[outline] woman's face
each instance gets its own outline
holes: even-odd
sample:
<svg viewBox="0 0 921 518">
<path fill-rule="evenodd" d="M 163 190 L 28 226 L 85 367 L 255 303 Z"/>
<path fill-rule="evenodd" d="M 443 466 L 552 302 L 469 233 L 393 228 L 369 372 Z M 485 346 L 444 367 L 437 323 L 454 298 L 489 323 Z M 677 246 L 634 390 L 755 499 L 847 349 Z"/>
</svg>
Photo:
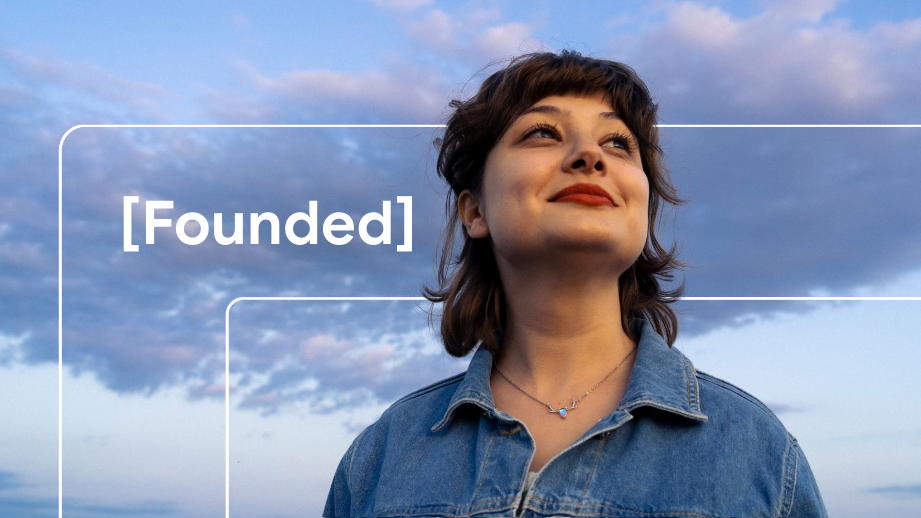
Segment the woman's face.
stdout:
<svg viewBox="0 0 921 518">
<path fill-rule="evenodd" d="M 489 153 L 486 161 L 482 186 L 478 197 L 466 191 L 459 198 L 459 212 L 472 238 L 491 237 L 497 260 L 504 259 L 511 264 L 553 254 L 602 253 L 619 275 L 631 265 L 641 253 L 647 237 L 649 188 L 635 139 L 623 121 L 614 113 L 608 98 L 599 94 L 589 97 L 549 96 L 534 104 L 515 120 Z"/>
</svg>

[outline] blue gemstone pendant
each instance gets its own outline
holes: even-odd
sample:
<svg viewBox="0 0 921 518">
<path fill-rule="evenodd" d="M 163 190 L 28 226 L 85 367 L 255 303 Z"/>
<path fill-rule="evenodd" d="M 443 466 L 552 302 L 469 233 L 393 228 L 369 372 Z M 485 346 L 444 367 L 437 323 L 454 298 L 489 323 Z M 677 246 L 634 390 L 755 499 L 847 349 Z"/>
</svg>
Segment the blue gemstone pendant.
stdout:
<svg viewBox="0 0 921 518">
<path fill-rule="evenodd" d="M 569 410 L 571 410 L 577 407 L 577 403 L 576 402 L 574 397 L 571 406 L 567 408 L 563 407 L 555 411 L 548 401 L 547 405 L 551 413 L 559 413 L 560 417 L 565 419 Z"/>
</svg>

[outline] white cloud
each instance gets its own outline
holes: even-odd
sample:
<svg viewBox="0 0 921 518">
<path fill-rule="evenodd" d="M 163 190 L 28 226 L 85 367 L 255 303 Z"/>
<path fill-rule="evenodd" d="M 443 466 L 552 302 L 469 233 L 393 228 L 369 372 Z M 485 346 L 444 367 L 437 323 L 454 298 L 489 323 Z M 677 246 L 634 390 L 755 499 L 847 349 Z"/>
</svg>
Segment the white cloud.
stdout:
<svg viewBox="0 0 921 518">
<path fill-rule="evenodd" d="M 31 336 L 31 332 L 26 331 L 16 335 L 0 332 L 0 365 L 11 361 L 15 362 L 22 361 L 24 356 L 23 345 Z"/>
<path fill-rule="evenodd" d="M 391 11 L 402 12 L 408 12 L 416 10 L 423 7 L 429 6 L 433 4 L 433 0 L 370 0 L 372 4 L 373 4 L 380 8 Z"/>
<path fill-rule="evenodd" d="M 266 77 L 249 64 L 241 63 L 237 66 L 246 74 L 255 86 L 263 91 L 279 95 L 289 100 L 312 104 L 333 102 L 347 108 L 377 108 L 420 123 L 431 123 L 445 106 L 447 88 L 443 85 L 441 77 L 434 71 L 417 68 L 408 68 L 384 72 L 373 70 L 357 73 L 341 72 L 327 69 L 295 70 L 287 72 L 276 78 Z"/>
<path fill-rule="evenodd" d="M 886 22 L 882 22 L 872 27 L 867 36 L 869 41 L 898 50 L 908 49 L 921 43 L 921 18 L 906 20 L 898 23 Z"/>
<path fill-rule="evenodd" d="M 502 58 L 520 54 L 527 51 L 524 47 L 531 35 L 531 28 L 525 24 L 518 22 L 514 22 L 487 28 L 477 35 L 475 47 L 479 49 L 481 53 L 496 58 Z"/>
<path fill-rule="evenodd" d="M 700 4 L 689 2 L 680 3 L 670 14 L 668 23 L 670 32 L 688 42 L 712 48 L 723 47 L 733 43 L 739 36 L 741 23 L 731 18 L 730 14 L 715 6 L 708 8 Z"/>
<path fill-rule="evenodd" d="M 406 25 L 408 32 L 420 41 L 436 49 L 443 49 L 452 48 L 458 44 L 455 24 L 450 15 L 443 11 L 438 9 L 433 9 L 425 14 L 421 19 L 408 21 Z"/>
<path fill-rule="evenodd" d="M 49 272 L 53 269 L 52 256 L 48 251 L 44 249 L 41 243 L 24 241 L 18 241 L 16 242 L 0 242 L 0 262 L 4 267 Z"/>
<path fill-rule="evenodd" d="M 898 95 L 918 96 L 910 91 L 905 75 L 915 76 L 918 67 L 905 65 L 906 60 L 921 65 L 917 52 L 921 37 L 921 20 L 879 24 L 868 30 L 855 30 L 849 20 L 834 16 L 838 1 L 816 0 L 804 2 L 781 2 L 749 17 L 735 16 L 721 8 L 697 2 L 683 2 L 669 7 L 663 23 L 634 37 L 617 40 L 615 48 L 621 56 L 628 42 L 638 70 L 646 77 L 661 78 L 655 88 L 669 94 L 667 104 L 677 111 L 693 116 L 696 122 L 726 120 L 719 117 L 759 116 L 761 120 L 748 122 L 801 122 L 875 122 L 870 118 L 879 116 L 878 107 Z M 806 119 L 813 114 L 822 120 Z"/>
<path fill-rule="evenodd" d="M 409 35 L 436 52 L 448 54 L 454 59 L 475 63 L 481 66 L 487 62 L 520 54 L 528 50 L 524 48 L 533 33 L 533 27 L 522 22 L 512 22 L 502 23 L 501 13 L 492 9 L 481 9 L 459 14 L 451 14 L 439 9 L 431 9 L 419 18 L 406 20 L 404 24 Z"/>
<path fill-rule="evenodd" d="M 237 123 L 268 123 L 276 121 L 275 113 L 270 105 L 261 100 L 253 98 L 237 92 L 229 91 L 223 91 L 213 88 L 205 88 L 203 92 L 203 100 L 212 115 L 218 122 Z"/>
<path fill-rule="evenodd" d="M 825 16 L 833 12 L 838 5 L 842 3 L 842 0 L 783 0 L 770 5 L 766 8 L 765 15 L 783 20 L 790 20 L 811 22 L 813 23 L 821 21 Z"/>
<path fill-rule="evenodd" d="M 241 27 L 249 25 L 249 21 L 242 11 L 238 9 L 234 9 L 230 15 L 230 21 L 232 25 Z"/>
<path fill-rule="evenodd" d="M 113 74 L 96 65 L 53 58 L 40 58 L 26 53 L 21 50 L 0 45 L 0 62 L 4 62 L 15 70 L 20 77 L 39 81 L 45 85 L 56 85 L 68 88 L 103 99 L 131 106 L 139 106 L 150 108 L 155 106 L 155 99 L 169 98 L 178 99 L 179 95 L 159 85 L 147 82 L 126 79 Z"/>
</svg>

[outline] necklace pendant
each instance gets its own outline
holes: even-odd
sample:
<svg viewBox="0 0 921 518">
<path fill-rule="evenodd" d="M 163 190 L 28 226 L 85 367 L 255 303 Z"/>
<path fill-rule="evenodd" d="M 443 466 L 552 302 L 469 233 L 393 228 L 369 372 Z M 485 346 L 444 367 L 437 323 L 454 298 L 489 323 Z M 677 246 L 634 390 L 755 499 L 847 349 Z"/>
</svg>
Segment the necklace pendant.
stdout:
<svg viewBox="0 0 921 518">
<path fill-rule="evenodd" d="M 561 416 L 560 417 L 565 419 L 569 410 L 575 408 L 575 404 L 574 406 L 568 408 L 564 407 L 559 408 L 558 410 L 554 410 L 548 401 L 547 405 L 551 413 L 557 413 Z"/>
</svg>

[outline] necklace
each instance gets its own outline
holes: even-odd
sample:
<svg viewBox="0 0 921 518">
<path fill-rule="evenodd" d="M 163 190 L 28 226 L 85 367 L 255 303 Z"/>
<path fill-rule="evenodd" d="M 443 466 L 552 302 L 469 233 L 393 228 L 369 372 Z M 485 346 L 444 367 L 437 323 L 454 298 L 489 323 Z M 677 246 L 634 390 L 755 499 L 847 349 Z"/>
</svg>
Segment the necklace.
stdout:
<svg viewBox="0 0 921 518">
<path fill-rule="evenodd" d="M 595 389 L 613 374 L 636 350 L 638 346 L 637 343 L 631 350 L 608 374 L 592 387 L 583 395 L 577 401 L 573 395 L 571 407 L 561 407 L 558 409 L 554 410 L 550 403 L 546 402 L 550 412 L 559 414 L 561 418 L 565 418 L 568 412 L 576 408 L 579 403 Z M 543 405 L 542 401 L 529 393 L 511 380 L 494 365 L 496 372 L 518 390 L 530 398 Z"/>
</svg>

